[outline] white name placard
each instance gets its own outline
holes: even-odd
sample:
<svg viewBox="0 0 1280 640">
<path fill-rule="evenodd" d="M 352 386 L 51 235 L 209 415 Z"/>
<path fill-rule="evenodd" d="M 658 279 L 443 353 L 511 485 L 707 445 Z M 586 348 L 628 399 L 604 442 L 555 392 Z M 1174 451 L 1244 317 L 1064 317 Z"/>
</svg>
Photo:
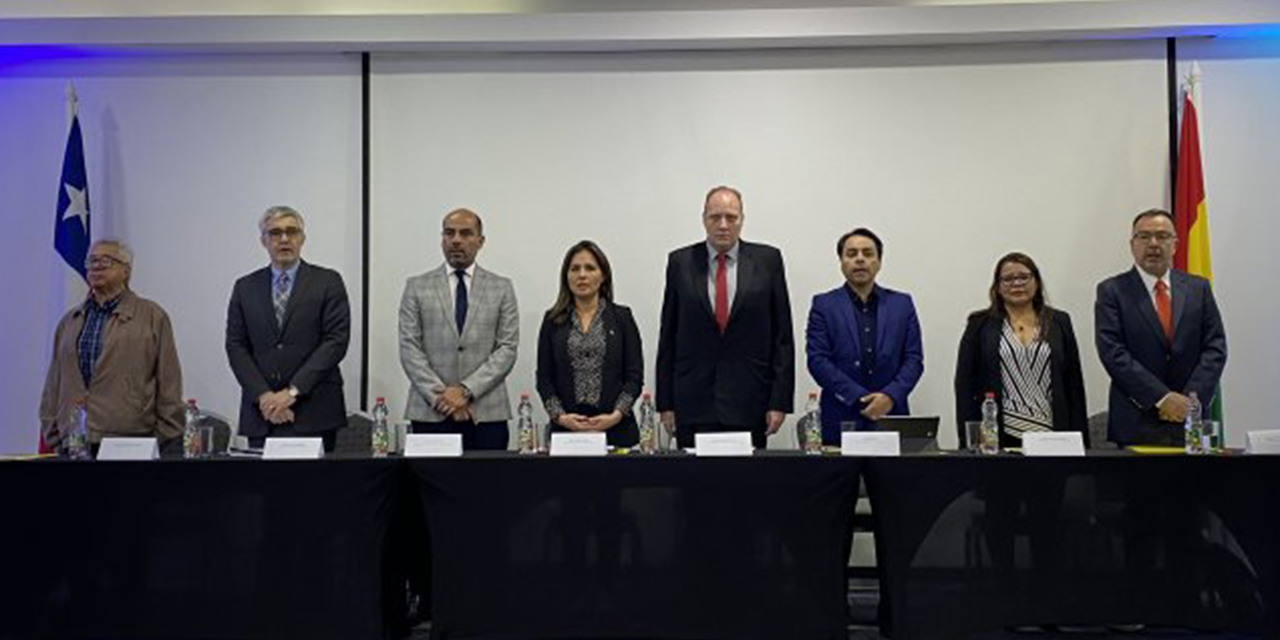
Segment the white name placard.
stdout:
<svg viewBox="0 0 1280 640">
<path fill-rule="evenodd" d="M 695 433 L 695 455 L 702 457 L 719 457 L 752 456 L 754 451 L 750 432 L 724 432 L 720 433 Z"/>
<path fill-rule="evenodd" d="M 1280 430 L 1262 430 L 1260 431 L 1251 431 L 1247 432 L 1246 453 L 1254 455 L 1280 455 Z"/>
<path fill-rule="evenodd" d="M 899 432 L 859 431 L 841 432 L 841 455 L 849 456 L 897 457 L 901 455 L 901 438 Z"/>
<path fill-rule="evenodd" d="M 145 460 L 154 460 L 159 458 L 157 439 L 153 437 L 104 437 L 101 442 L 96 460 L 128 460 L 132 461 Z"/>
<path fill-rule="evenodd" d="M 603 456 L 607 454 L 607 441 L 606 434 L 602 432 L 555 432 L 551 434 L 550 456 Z"/>
<path fill-rule="evenodd" d="M 283 460 L 320 459 L 324 456 L 323 441 L 321 437 L 268 437 L 265 442 L 262 456 L 264 460 Z"/>
<path fill-rule="evenodd" d="M 1085 453 L 1081 432 L 1024 432 L 1022 440 L 1022 451 L 1024 456 L 1031 457 L 1083 457 Z"/>
<path fill-rule="evenodd" d="M 462 434 L 406 434 L 404 456 L 416 458 L 423 457 L 459 457 L 463 455 Z"/>
</svg>

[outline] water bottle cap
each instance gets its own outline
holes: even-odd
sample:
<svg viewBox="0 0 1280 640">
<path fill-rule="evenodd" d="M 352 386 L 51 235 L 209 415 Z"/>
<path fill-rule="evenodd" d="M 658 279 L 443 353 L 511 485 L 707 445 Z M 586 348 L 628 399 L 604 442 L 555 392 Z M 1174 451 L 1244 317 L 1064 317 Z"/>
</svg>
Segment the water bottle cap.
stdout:
<svg viewBox="0 0 1280 640">
<path fill-rule="evenodd" d="M 526 400 L 528 399 L 530 395 L 528 391 L 522 391 L 520 395 L 520 396 L 522 400 Z"/>
<path fill-rule="evenodd" d="M 819 396 L 818 392 L 814 391 L 810 391 L 808 395 L 809 399 L 815 399 Z"/>
<path fill-rule="evenodd" d="M 986 392 L 984 397 L 990 399 L 994 399 L 995 397 L 995 392 L 991 391 L 987 391 L 989 392 Z"/>
<path fill-rule="evenodd" d="M 187 404 L 193 406 L 197 405 L 197 399 L 195 398 L 190 398 L 188 399 L 187 400 Z"/>
<path fill-rule="evenodd" d="M 384 403 L 385 401 L 385 397 L 377 397 L 376 399 L 376 403 Z"/>
<path fill-rule="evenodd" d="M 651 393 L 645 390 L 642 394 L 642 399 L 651 399 Z"/>
</svg>

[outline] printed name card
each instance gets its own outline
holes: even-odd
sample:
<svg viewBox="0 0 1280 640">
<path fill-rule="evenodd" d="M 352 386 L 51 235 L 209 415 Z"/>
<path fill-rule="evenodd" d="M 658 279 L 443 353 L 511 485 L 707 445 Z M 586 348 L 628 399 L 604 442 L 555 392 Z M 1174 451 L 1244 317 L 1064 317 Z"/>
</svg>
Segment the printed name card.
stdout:
<svg viewBox="0 0 1280 640">
<path fill-rule="evenodd" d="M 1280 430 L 1263 430 L 1259 431 L 1251 431 L 1247 432 L 1246 453 L 1254 455 L 1276 455 L 1280 454 Z"/>
<path fill-rule="evenodd" d="M 550 451 L 550 456 L 605 456 L 607 452 L 607 443 L 606 434 L 602 432 L 556 432 L 551 434 Z"/>
<path fill-rule="evenodd" d="M 321 437 L 270 437 L 266 439 L 262 458 L 266 460 L 289 460 L 320 459 L 324 456 L 323 441 Z"/>
<path fill-rule="evenodd" d="M 159 458 L 157 440 L 152 437 L 104 437 L 101 442 L 96 460 L 115 460 L 122 461 L 155 460 Z"/>
<path fill-rule="evenodd" d="M 841 455 L 848 456 L 896 457 L 901 455 L 901 438 L 899 432 L 857 431 L 841 432 Z"/>
<path fill-rule="evenodd" d="M 404 457 L 418 458 L 423 457 L 459 457 L 463 455 L 462 434 L 406 434 Z"/>
<path fill-rule="evenodd" d="M 754 451 L 750 432 L 724 432 L 720 433 L 695 433 L 695 455 L 702 457 L 721 457 L 752 456 Z"/>
<path fill-rule="evenodd" d="M 1085 457 L 1082 434 L 1078 432 L 1025 432 L 1022 439 L 1022 451 L 1024 456 L 1031 457 Z"/>
</svg>

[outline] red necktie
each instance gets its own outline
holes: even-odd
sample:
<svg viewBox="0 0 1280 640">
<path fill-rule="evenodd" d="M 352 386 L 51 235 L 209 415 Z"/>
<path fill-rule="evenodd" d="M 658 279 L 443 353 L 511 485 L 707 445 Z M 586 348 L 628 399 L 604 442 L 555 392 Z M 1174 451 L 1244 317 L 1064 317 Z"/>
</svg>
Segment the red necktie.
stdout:
<svg viewBox="0 0 1280 640">
<path fill-rule="evenodd" d="M 1155 286 L 1155 301 L 1157 314 L 1165 335 L 1167 342 L 1171 343 L 1173 335 L 1173 328 L 1170 298 L 1168 292 L 1168 288 L 1163 280 L 1158 280 Z"/>
<path fill-rule="evenodd" d="M 726 255 L 720 252 L 717 256 L 717 266 L 715 284 L 715 294 L 714 309 L 716 321 L 721 335 L 725 332 L 727 325 L 729 312 L 728 305 L 728 297 Z"/>
</svg>

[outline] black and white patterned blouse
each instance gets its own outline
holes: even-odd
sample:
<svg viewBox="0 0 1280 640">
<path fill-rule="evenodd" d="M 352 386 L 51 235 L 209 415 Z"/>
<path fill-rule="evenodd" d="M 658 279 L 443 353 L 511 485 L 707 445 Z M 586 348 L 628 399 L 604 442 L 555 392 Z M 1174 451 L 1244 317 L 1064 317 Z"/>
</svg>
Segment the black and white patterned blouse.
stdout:
<svg viewBox="0 0 1280 640">
<path fill-rule="evenodd" d="M 1002 401 L 1004 432 L 1021 441 L 1023 433 L 1030 431 L 1052 431 L 1053 418 L 1051 384 L 1051 349 L 1049 343 L 1039 337 L 1024 345 L 1007 319 L 1003 324 L 999 349 L 1004 396 Z"/>
<path fill-rule="evenodd" d="M 607 334 L 603 319 L 608 303 L 601 298 L 597 311 L 584 333 L 578 313 L 571 311 L 569 315 L 571 325 L 567 342 L 567 351 L 573 373 L 575 400 L 579 405 L 599 406 L 601 401 L 602 373 L 607 345 Z M 635 398 L 624 390 L 619 395 L 614 407 L 625 415 L 630 415 Z M 565 412 L 559 399 L 555 397 L 544 399 L 544 406 L 549 416 L 553 421 Z"/>
</svg>

